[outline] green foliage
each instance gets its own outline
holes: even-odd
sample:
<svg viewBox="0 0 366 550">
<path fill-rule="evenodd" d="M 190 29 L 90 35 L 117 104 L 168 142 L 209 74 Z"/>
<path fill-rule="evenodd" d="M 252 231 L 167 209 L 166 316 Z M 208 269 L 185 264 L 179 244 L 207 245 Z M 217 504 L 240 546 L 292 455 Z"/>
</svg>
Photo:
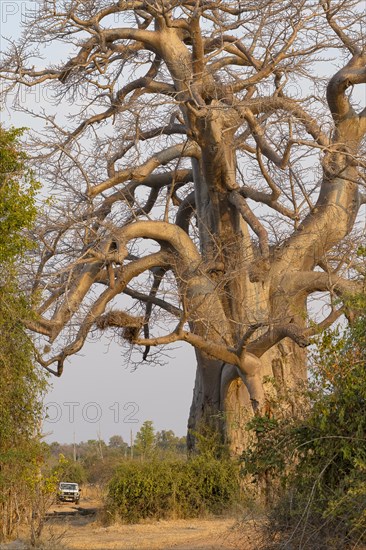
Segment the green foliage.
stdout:
<svg viewBox="0 0 366 550">
<path fill-rule="evenodd" d="M 312 408 L 305 422 L 297 428 L 297 451 L 299 462 L 294 474 L 294 481 L 303 495 L 311 494 L 310 510 L 313 514 L 326 522 L 327 526 L 349 538 L 365 539 L 366 527 L 366 438 L 366 344 L 366 317 L 358 317 L 353 327 L 340 337 L 336 335 L 329 339 L 329 333 L 320 340 L 317 362 L 318 367 L 315 371 L 316 388 L 312 403 Z"/>
<path fill-rule="evenodd" d="M 153 426 L 153 422 L 146 420 L 142 425 L 139 431 L 136 435 L 134 445 L 134 450 L 143 458 L 150 458 L 154 452 L 155 444 L 155 431 Z"/>
<path fill-rule="evenodd" d="M 87 479 L 87 476 L 85 468 L 82 463 L 68 459 L 62 455 L 60 455 L 60 459 L 58 464 L 53 468 L 53 473 L 55 473 L 57 477 L 57 484 L 61 481 L 70 482 L 81 484 L 85 483 Z"/>
<path fill-rule="evenodd" d="M 45 449 L 40 440 L 39 431 L 42 414 L 42 396 L 46 387 L 46 381 L 42 372 L 33 363 L 33 345 L 23 326 L 23 321 L 31 316 L 29 302 L 21 289 L 18 277 L 16 261 L 20 259 L 28 243 L 23 231 L 29 228 L 35 216 L 34 195 L 37 186 L 25 165 L 25 155 L 19 150 L 18 139 L 22 130 L 3 130 L 0 126 L 0 320 L 0 500 L 0 539 L 11 535 L 17 521 L 24 519 L 16 516 L 13 511 L 16 506 L 25 513 L 32 505 L 32 497 L 44 458 Z"/>
<path fill-rule="evenodd" d="M 237 463 L 230 459 L 228 449 L 222 442 L 220 435 L 208 427 L 200 433 L 195 433 L 197 452 L 187 459 L 177 453 L 183 443 L 182 438 L 177 438 L 171 430 L 154 433 L 153 422 L 145 421 L 136 437 L 133 457 L 137 460 L 126 460 L 120 464 L 109 486 L 108 500 L 106 509 L 109 517 L 118 517 L 127 522 L 134 522 L 148 518 L 174 518 L 196 517 L 207 514 L 218 514 L 231 508 L 240 498 L 239 468 Z"/>
<path fill-rule="evenodd" d="M 174 476 L 179 470 L 179 465 L 172 463 L 168 464 L 161 461 L 149 461 L 143 462 L 129 461 L 120 465 L 115 474 L 109 486 L 108 501 L 108 509 L 109 513 L 116 514 L 121 518 L 130 523 L 149 517 L 160 519 L 167 516 L 171 508 L 171 501 L 173 493 Z"/>
<path fill-rule="evenodd" d="M 92 484 L 96 484 L 103 487 L 106 487 L 112 478 L 117 468 L 121 462 L 121 456 L 115 455 L 114 453 L 108 454 L 102 459 L 97 457 L 93 462 L 89 461 L 84 463 L 85 470 L 88 482 Z"/>
<path fill-rule="evenodd" d="M 186 468 L 179 488 L 181 492 L 183 490 L 186 514 L 197 516 L 207 513 L 219 514 L 233 506 L 239 500 L 240 490 L 238 465 L 235 461 L 229 458 L 216 459 L 212 456 L 199 454 L 191 458 L 186 463 Z"/>
<path fill-rule="evenodd" d="M 2 421 L 0 425 L 0 444 L 2 450 L 8 446 L 16 447 L 17 438 L 30 438 L 41 416 L 41 403 L 40 398 L 45 388 L 45 381 L 39 370 L 33 366 L 33 345 L 23 326 L 22 321 L 31 316 L 30 308 L 27 298 L 21 290 L 13 260 L 23 252 L 26 241 L 22 234 L 21 230 L 28 227 L 33 220 L 35 212 L 34 201 L 34 187 L 26 186 L 22 190 L 19 178 L 25 177 L 26 181 L 32 180 L 24 165 L 24 156 L 17 148 L 17 138 L 21 131 L 13 130 L 6 132 L 0 127 L 0 261 L 2 273 L 0 288 L 0 367 L 1 377 L 0 410 Z"/>
<path fill-rule="evenodd" d="M 195 448 L 198 454 L 207 458 L 226 459 L 229 457 L 229 449 L 227 445 L 223 440 L 221 432 L 216 429 L 216 426 L 211 426 L 205 423 L 200 423 L 198 426 L 198 431 L 190 431 L 195 440 Z"/>
<path fill-rule="evenodd" d="M 123 436 L 118 435 L 114 435 L 110 437 L 109 441 L 108 446 L 113 449 L 125 449 L 127 446 L 122 437 Z"/>
<path fill-rule="evenodd" d="M 122 460 L 135 459 L 139 461 L 144 460 L 139 448 L 130 448 L 120 435 L 112 435 L 107 446 L 104 441 L 98 440 L 90 440 L 86 442 L 72 443 L 67 443 L 61 444 L 55 441 L 49 445 L 49 454 L 50 452 L 49 464 L 51 468 L 56 466 L 60 455 L 64 456 L 68 463 L 80 465 L 83 469 L 87 481 L 94 484 L 98 484 L 103 486 L 109 483 L 113 476 L 116 469 Z M 172 430 L 163 430 L 154 435 L 151 456 L 155 459 L 163 460 L 182 457 L 186 456 L 186 437 L 177 437 Z"/>
<path fill-rule="evenodd" d="M 110 517 L 118 517 L 127 522 L 135 522 L 147 518 L 174 518 L 196 517 L 210 513 L 218 514 L 231 507 L 239 498 L 238 466 L 231 460 L 218 460 L 202 455 L 198 455 L 187 461 L 177 460 L 126 461 L 119 466 L 109 486 L 107 512 Z"/>
<path fill-rule="evenodd" d="M 351 328 L 341 334 L 337 331 L 328 331 L 319 338 L 313 360 L 311 387 L 305 396 L 309 406 L 305 416 L 290 419 L 282 418 L 271 419 L 260 417 L 253 420 L 249 427 L 255 435 L 252 446 L 243 456 L 244 472 L 254 475 L 256 480 L 263 479 L 264 474 L 270 475 L 272 483 L 277 481 L 278 501 L 272 512 L 271 533 L 284 526 L 291 532 L 291 540 L 301 539 L 301 548 L 315 548 L 315 542 L 323 548 L 343 548 L 366 541 L 366 317 L 364 313 L 358 317 Z M 362 304 L 365 297 L 354 297 L 353 304 Z M 283 489 L 279 490 L 279 481 Z"/>
<path fill-rule="evenodd" d="M 36 214 L 35 193 L 39 187 L 32 174 L 26 165 L 26 155 L 20 150 L 19 139 L 25 129 L 16 129 L 4 130 L 0 125 L 0 265 L 4 267 L 4 262 L 7 264 L 23 253 L 30 244 L 23 231 L 32 227 Z"/>
<path fill-rule="evenodd" d="M 187 447 L 186 437 L 180 437 L 176 436 L 172 430 L 163 430 L 155 433 L 155 442 L 156 450 L 160 456 L 165 457 L 181 456 L 185 456 Z"/>
<path fill-rule="evenodd" d="M 277 419 L 264 416 L 256 416 L 247 424 L 247 429 L 252 432 L 253 438 L 253 444 L 249 446 L 243 453 L 241 457 L 242 466 L 241 471 L 243 475 L 249 475 L 253 476 L 255 482 L 260 481 L 263 475 L 269 474 L 273 476 L 284 470 L 286 458 L 284 451 L 284 441 L 283 437 L 279 438 L 280 432 L 280 423 Z"/>
</svg>

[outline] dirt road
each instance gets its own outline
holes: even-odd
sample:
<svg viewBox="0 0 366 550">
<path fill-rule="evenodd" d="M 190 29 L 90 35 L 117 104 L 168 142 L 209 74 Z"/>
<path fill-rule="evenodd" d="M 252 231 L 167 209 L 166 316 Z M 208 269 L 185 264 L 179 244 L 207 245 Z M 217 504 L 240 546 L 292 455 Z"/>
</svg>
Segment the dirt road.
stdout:
<svg viewBox="0 0 366 550">
<path fill-rule="evenodd" d="M 259 524 L 250 519 L 241 522 L 234 518 L 222 518 L 158 521 L 129 525 L 116 523 L 107 527 L 103 526 L 100 520 L 98 502 L 83 500 L 79 506 L 66 503 L 54 506 L 50 509 L 42 538 L 46 550 L 181 550 L 258 550 L 261 531 Z M 0 550 L 25 550 L 29 548 L 23 537 L 6 545 L 0 545 Z"/>
<path fill-rule="evenodd" d="M 117 523 L 107 527 L 103 526 L 98 518 L 98 513 L 93 502 L 84 502 L 82 506 L 64 505 L 55 506 L 52 510 L 53 517 L 48 520 L 43 538 L 56 542 L 58 540 L 69 550 L 82 550 L 86 549 L 107 550 L 254 550 L 258 548 L 259 527 L 252 519 L 242 524 L 236 518 L 222 518 L 158 521 L 129 525 Z M 77 512 L 72 515 L 67 512 Z"/>
</svg>

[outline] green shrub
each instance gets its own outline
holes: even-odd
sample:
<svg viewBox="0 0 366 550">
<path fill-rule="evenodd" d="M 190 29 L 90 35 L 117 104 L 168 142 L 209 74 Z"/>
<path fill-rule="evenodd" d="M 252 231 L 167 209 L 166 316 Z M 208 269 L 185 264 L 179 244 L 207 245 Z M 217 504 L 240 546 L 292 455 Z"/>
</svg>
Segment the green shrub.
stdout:
<svg viewBox="0 0 366 550">
<path fill-rule="evenodd" d="M 281 533 L 278 544 L 271 544 L 269 548 L 335 549 L 344 548 L 357 548 L 366 541 L 366 320 L 364 313 L 343 335 L 333 332 L 326 333 L 319 340 L 314 362 L 311 387 L 307 395 L 309 407 L 305 416 L 290 419 L 258 417 L 249 426 L 255 433 L 255 443 L 243 455 L 244 470 L 261 480 L 266 473 L 277 492 L 277 498 L 271 508 L 269 525 L 272 539 L 275 532 Z"/>
<path fill-rule="evenodd" d="M 118 469 L 109 486 L 108 503 L 109 510 L 115 512 L 122 518 L 129 522 L 135 522 L 142 518 L 155 517 L 157 518 L 164 517 L 168 510 L 171 503 L 173 492 L 173 472 L 178 469 L 178 465 L 171 463 L 167 464 L 163 462 L 138 462 L 130 461 L 122 464 Z"/>
<path fill-rule="evenodd" d="M 114 477 L 110 483 L 107 504 L 107 513 L 112 517 L 118 517 L 127 522 L 136 522 L 142 519 L 150 518 L 159 519 L 173 517 L 178 518 L 195 517 L 207 514 L 216 514 L 221 513 L 232 506 L 238 500 L 239 494 L 238 472 L 236 464 L 228 459 L 219 460 L 212 457 L 197 455 L 187 461 L 177 460 L 135 462 L 131 461 L 122 463 L 117 470 Z"/>
</svg>

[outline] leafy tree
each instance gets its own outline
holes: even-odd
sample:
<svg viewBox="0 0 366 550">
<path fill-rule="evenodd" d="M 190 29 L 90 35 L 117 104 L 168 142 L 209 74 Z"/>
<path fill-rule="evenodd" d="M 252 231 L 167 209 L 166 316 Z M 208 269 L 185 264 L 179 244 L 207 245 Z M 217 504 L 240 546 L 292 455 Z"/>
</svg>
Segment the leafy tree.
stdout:
<svg viewBox="0 0 366 550">
<path fill-rule="evenodd" d="M 179 438 L 174 434 L 173 430 L 161 430 L 156 433 L 155 438 L 156 445 L 163 450 L 174 450 L 177 444 L 178 444 Z"/>
<path fill-rule="evenodd" d="M 147 360 L 150 348 L 185 341 L 196 347 L 197 373 L 189 424 L 192 432 L 207 422 L 230 432 L 233 448 L 241 449 L 244 437 L 230 418 L 224 424 L 222 412 L 234 417 L 264 410 L 265 396 L 263 376 L 274 376 L 280 389 L 306 379 L 306 356 L 301 349 L 309 344 L 309 337 L 332 324 L 344 312 L 343 296 L 358 289 L 351 269 L 356 269 L 357 215 L 366 198 L 360 187 L 365 178 L 366 109 L 358 105 L 357 88 L 366 82 L 363 7 L 358 0 L 329 0 L 286 2 L 273 0 L 189 1 L 159 0 L 66 2 L 43 2 L 20 41 L 7 52 L 1 73 L 12 91 L 39 85 L 50 100 L 37 114 L 45 124 L 32 146 L 40 151 L 38 167 L 56 195 L 38 229 L 39 260 L 30 276 L 34 290 L 45 298 L 32 328 L 48 337 L 54 348 L 40 360 L 44 366 L 61 376 L 65 359 L 80 350 L 92 330 L 114 330 L 122 342 L 138 347 Z M 327 294 L 329 307 L 322 318 L 307 323 L 309 298 L 319 291 Z M 35 50 L 40 42 L 59 48 L 61 61 L 46 68 L 43 59 L 37 62 Z M 64 109 L 53 107 L 51 94 Z"/>
<path fill-rule="evenodd" d="M 146 420 L 142 425 L 140 429 L 137 433 L 135 439 L 134 446 L 134 450 L 140 455 L 142 459 L 151 458 L 152 455 L 155 448 L 155 431 L 153 426 L 153 422 Z"/>
<path fill-rule="evenodd" d="M 40 440 L 40 426 L 42 418 L 42 396 L 46 386 L 44 372 L 34 365 L 33 344 L 23 325 L 24 321 L 32 319 L 30 305 L 21 287 L 19 276 L 21 269 L 22 256 L 29 243 L 25 230 L 30 229 L 35 217 L 36 211 L 34 200 L 37 185 L 26 165 L 26 158 L 18 142 L 23 130 L 6 130 L 0 127 L 0 391 L 0 538 L 11 536 L 17 524 L 25 520 L 30 509 L 35 506 L 34 497 L 45 452 Z"/>
<path fill-rule="evenodd" d="M 113 435 L 109 440 L 108 447 L 106 451 L 106 456 L 110 457 L 114 457 L 117 459 L 126 458 L 128 454 L 129 447 L 127 443 L 123 440 L 122 436 L 118 435 Z"/>
<path fill-rule="evenodd" d="M 180 437 L 176 436 L 173 430 L 162 430 L 155 433 L 155 443 L 156 449 L 161 457 L 165 459 L 179 455 L 186 455 L 187 449 L 186 441 L 186 437 Z"/>
<path fill-rule="evenodd" d="M 108 445 L 110 448 L 117 449 L 124 449 L 126 445 L 126 444 L 123 439 L 122 436 L 118 435 L 114 435 L 110 437 Z"/>
</svg>

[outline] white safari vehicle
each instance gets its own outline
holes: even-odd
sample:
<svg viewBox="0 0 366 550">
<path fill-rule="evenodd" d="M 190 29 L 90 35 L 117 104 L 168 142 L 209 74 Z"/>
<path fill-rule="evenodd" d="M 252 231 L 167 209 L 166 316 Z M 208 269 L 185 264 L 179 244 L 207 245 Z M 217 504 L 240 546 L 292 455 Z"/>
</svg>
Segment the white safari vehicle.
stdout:
<svg viewBox="0 0 366 550">
<path fill-rule="evenodd" d="M 57 496 L 57 501 L 61 501 L 63 502 L 67 501 L 74 502 L 78 505 L 80 498 L 80 491 L 79 487 L 77 483 L 65 482 L 60 482 L 58 491 Z"/>
</svg>

